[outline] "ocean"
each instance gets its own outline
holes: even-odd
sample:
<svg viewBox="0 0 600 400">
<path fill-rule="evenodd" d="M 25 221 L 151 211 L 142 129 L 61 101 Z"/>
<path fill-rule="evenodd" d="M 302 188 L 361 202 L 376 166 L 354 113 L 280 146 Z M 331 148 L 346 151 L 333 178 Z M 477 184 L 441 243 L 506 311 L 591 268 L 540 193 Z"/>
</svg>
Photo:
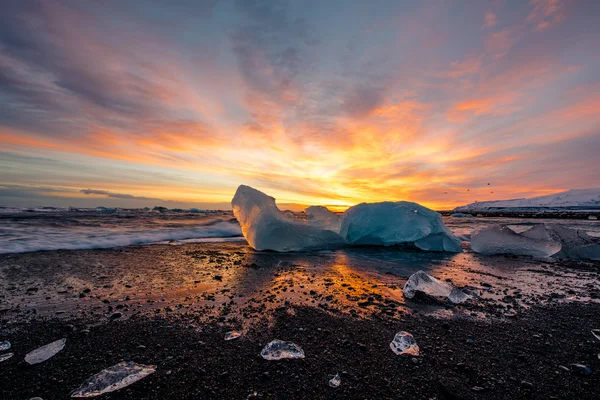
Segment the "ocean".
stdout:
<svg viewBox="0 0 600 400">
<path fill-rule="evenodd" d="M 243 240 L 240 227 L 231 211 L 166 211 L 162 212 L 137 209 L 68 209 L 51 207 L 23 208 L 0 207 L 0 253 L 15 253 L 45 250 L 66 250 L 108 248 L 136 245 L 237 241 Z M 535 224 L 544 223 L 558 223 L 586 231 L 593 236 L 600 236 L 600 221 L 508 218 L 499 217 L 489 218 L 463 218 L 443 217 L 446 226 L 463 240 L 468 241 L 472 232 L 477 229 L 494 224 L 506 224 L 519 233 Z"/>
</svg>

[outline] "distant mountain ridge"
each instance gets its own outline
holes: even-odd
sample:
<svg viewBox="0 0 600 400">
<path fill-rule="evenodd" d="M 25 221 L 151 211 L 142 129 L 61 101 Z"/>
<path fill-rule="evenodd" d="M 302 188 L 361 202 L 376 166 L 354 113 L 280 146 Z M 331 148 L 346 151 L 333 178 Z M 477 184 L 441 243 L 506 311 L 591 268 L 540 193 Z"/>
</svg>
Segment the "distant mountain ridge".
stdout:
<svg viewBox="0 0 600 400">
<path fill-rule="evenodd" d="M 600 187 L 593 189 L 574 189 L 549 195 L 535 197 L 527 199 L 527 198 L 504 200 L 485 201 L 472 203 L 467 205 L 457 207 L 453 210 L 459 212 L 470 211 L 488 211 L 504 209 L 533 209 L 537 208 L 550 209 L 600 209 Z"/>
</svg>

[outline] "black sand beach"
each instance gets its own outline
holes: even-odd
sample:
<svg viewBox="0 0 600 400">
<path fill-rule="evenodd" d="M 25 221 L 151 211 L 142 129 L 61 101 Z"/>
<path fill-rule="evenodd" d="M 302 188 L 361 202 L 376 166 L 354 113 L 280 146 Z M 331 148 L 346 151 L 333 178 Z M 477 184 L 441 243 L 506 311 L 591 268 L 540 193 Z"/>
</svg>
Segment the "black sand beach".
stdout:
<svg viewBox="0 0 600 400">
<path fill-rule="evenodd" d="M 107 399 L 256 399 L 390 399 L 395 398 L 424 399 L 597 399 L 600 393 L 600 343 L 589 331 L 600 328 L 600 264 L 596 262 L 561 262 L 518 257 L 481 257 L 469 252 L 457 255 L 393 249 L 358 248 L 330 252 L 283 254 L 252 251 L 245 242 L 192 244 L 180 246 L 142 246 L 103 250 L 58 251 L 0 255 L 1 340 L 10 340 L 14 357 L 0 364 L 0 399 L 64 399 L 90 376 L 125 359 L 158 367 L 156 373 L 122 390 L 102 396 Z M 412 301 L 403 298 L 401 289 L 407 277 L 420 269 L 480 295 L 466 304 L 456 305 L 420 296 Z M 266 361 L 259 356 L 263 345 L 274 339 L 290 340 L 303 348 L 307 358 L 299 360 Z M 25 352 L 65 336 L 66 348 L 45 363 L 29 366 L 23 360 Z M 396 331 L 412 332 L 421 349 L 420 357 L 396 356 L 388 347 Z M 588 377 L 571 371 L 571 364 L 584 364 L 594 372 Z M 343 382 L 337 389 L 328 386 L 328 376 L 339 373 Z M 243 332 L 239 339 L 224 341 L 224 333 L 233 329 Z"/>
</svg>

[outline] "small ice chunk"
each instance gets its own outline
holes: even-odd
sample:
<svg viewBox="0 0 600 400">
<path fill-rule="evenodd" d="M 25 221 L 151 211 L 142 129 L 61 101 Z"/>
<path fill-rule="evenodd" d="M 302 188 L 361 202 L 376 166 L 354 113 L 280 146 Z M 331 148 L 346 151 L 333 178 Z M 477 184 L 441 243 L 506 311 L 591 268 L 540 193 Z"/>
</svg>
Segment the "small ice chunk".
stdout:
<svg viewBox="0 0 600 400">
<path fill-rule="evenodd" d="M 337 375 L 331 377 L 331 379 L 329 379 L 329 386 L 335 388 L 339 387 L 341 383 L 341 378 L 339 374 L 335 374 Z"/>
<path fill-rule="evenodd" d="M 447 298 L 454 303 L 463 303 L 472 297 L 472 296 L 453 286 L 445 282 L 443 282 L 429 275 L 423 271 L 418 271 L 409 277 L 403 289 L 403 293 L 406 298 L 413 298 L 418 290 L 430 296 Z"/>
<path fill-rule="evenodd" d="M 307 215 L 308 223 L 309 225 L 329 230 L 338 233 L 340 232 L 341 224 L 341 220 L 339 216 L 323 206 L 310 206 L 305 211 Z"/>
<path fill-rule="evenodd" d="M 172 240 L 168 242 L 169 245 L 174 246 L 179 246 L 183 245 L 183 242 L 182 242 L 178 240 Z"/>
<path fill-rule="evenodd" d="M 600 329 L 593 329 L 591 332 L 595 338 L 598 338 L 596 339 L 600 340 Z"/>
<path fill-rule="evenodd" d="M 409 354 L 407 355 L 418 356 L 419 354 L 419 347 L 417 343 L 412 334 L 402 331 L 396 334 L 393 340 L 390 344 L 391 349 L 396 355 Z"/>
<path fill-rule="evenodd" d="M 278 340 L 274 340 L 267 344 L 261 352 L 262 357 L 267 360 L 294 359 L 301 359 L 305 358 L 304 352 L 301 347 L 291 342 L 284 341 Z"/>
<path fill-rule="evenodd" d="M 250 246 L 257 250 L 269 250 L 282 252 L 337 248 L 346 244 L 345 240 L 335 232 L 330 230 L 312 226 L 303 221 L 289 217 L 278 209 L 274 198 L 248 186 L 240 185 L 237 190 L 232 201 L 233 212 L 240 225 L 243 234 Z"/>
<path fill-rule="evenodd" d="M 38 348 L 26 354 L 25 359 L 26 362 L 31 365 L 37 364 L 45 361 L 54 356 L 64 348 L 66 341 L 66 337 Z"/>
<path fill-rule="evenodd" d="M 128 386 L 141 379 L 155 372 L 157 367 L 150 365 L 144 365 L 129 361 L 127 362 L 124 361 L 101 371 L 87 379 L 79 388 L 72 392 L 71 396 L 76 398 L 93 397 L 106 393 L 112 392 Z"/>
<path fill-rule="evenodd" d="M 451 214 L 451 217 L 456 218 L 472 218 L 473 216 L 472 214 L 464 213 L 455 213 Z"/>
<path fill-rule="evenodd" d="M 406 243 L 412 243 L 425 250 L 462 252 L 459 241 L 445 226 L 439 213 L 413 202 L 400 201 L 396 202 L 364 203 L 349 208 L 342 216 L 342 223 L 340 233 L 349 243 L 356 245 L 376 245 L 389 246 Z M 430 240 L 421 240 L 430 236 Z"/>
<path fill-rule="evenodd" d="M 228 341 L 231 340 L 238 338 L 241 336 L 241 333 L 237 331 L 230 331 L 226 333 L 225 332 L 224 340 Z"/>
<path fill-rule="evenodd" d="M 505 225 L 494 225 L 494 226 L 483 228 L 476 231 L 471 235 L 471 247 L 473 251 L 486 255 L 501 254 L 527 255 L 537 257 L 548 257 L 561 251 L 561 244 L 559 241 L 542 239 L 544 227 L 535 227 L 522 234 L 518 234 Z"/>
<path fill-rule="evenodd" d="M 0 355 L 0 362 L 6 361 L 14 356 L 14 353 L 5 353 Z"/>
<path fill-rule="evenodd" d="M 8 341 L 4 341 L 0 342 L 0 351 L 5 351 L 10 349 L 11 347 L 11 343 Z"/>
</svg>

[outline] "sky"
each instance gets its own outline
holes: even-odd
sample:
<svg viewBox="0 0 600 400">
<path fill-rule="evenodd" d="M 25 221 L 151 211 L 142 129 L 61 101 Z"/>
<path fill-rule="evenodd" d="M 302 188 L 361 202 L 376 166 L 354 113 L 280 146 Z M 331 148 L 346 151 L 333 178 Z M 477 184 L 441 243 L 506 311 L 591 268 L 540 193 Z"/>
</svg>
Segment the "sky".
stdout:
<svg viewBox="0 0 600 400">
<path fill-rule="evenodd" d="M 600 2 L 594 0 L 386 1 L 139 0 L 67 1 L 4 0 L 0 17 L 0 205 L 19 206 L 52 205 L 135 207 L 162 205 L 173 207 L 228 208 L 238 185 L 245 184 L 270 194 L 281 204 L 312 205 L 319 204 L 342 208 L 362 202 L 409 200 L 440 210 L 477 201 L 537 196 L 570 189 L 600 187 Z"/>
</svg>

